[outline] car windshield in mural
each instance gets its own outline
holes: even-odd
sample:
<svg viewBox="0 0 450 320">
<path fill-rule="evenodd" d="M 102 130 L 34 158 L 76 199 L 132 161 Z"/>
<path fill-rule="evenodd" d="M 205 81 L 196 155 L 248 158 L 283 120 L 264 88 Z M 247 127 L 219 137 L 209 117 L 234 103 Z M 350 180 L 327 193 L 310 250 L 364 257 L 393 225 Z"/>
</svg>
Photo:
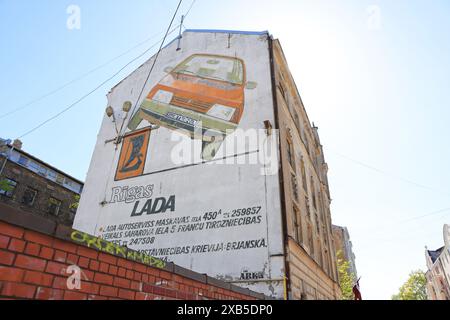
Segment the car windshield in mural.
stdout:
<svg viewBox="0 0 450 320">
<path fill-rule="evenodd" d="M 174 68 L 168 67 L 164 70 L 168 73 L 158 84 L 153 87 L 128 125 L 129 129 L 133 131 L 145 120 L 151 124 L 157 125 L 182 132 L 188 135 L 193 139 L 197 139 L 199 135 L 202 140 L 202 160 L 213 160 L 226 136 L 237 128 L 244 112 L 244 89 L 255 89 L 256 83 L 246 81 L 244 62 L 240 58 L 205 54 L 193 54 Z"/>
<path fill-rule="evenodd" d="M 174 72 L 178 73 L 194 75 L 200 77 L 210 79 L 223 81 L 234 84 L 241 85 L 243 84 L 243 66 L 241 61 L 235 58 L 223 57 L 216 57 L 204 55 L 195 55 L 192 56 L 176 68 Z"/>
</svg>

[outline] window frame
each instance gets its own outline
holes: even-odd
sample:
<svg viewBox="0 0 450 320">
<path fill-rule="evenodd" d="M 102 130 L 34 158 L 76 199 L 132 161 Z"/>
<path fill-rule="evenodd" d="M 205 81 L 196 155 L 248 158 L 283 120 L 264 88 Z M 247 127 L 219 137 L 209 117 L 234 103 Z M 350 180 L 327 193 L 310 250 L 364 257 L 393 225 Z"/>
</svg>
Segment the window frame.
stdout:
<svg viewBox="0 0 450 320">
<path fill-rule="evenodd" d="M 38 195 L 38 190 L 35 189 L 31 187 L 27 186 L 23 194 L 21 202 L 23 204 L 30 207 L 34 206 L 35 203 Z M 24 200 L 26 194 L 29 190 L 35 193 L 31 202 L 32 203 L 26 203 Z"/>
<path fill-rule="evenodd" d="M 47 204 L 47 213 L 52 214 L 50 215 L 58 216 L 60 212 L 62 204 L 62 201 L 54 197 L 50 196 L 48 199 Z M 57 204 L 57 208 L 56 212 L 51 212 L 50 210 L 52 206 L 52 205 Z M 52 203 L 53 200 L 56 203 Z"/>
</svg>

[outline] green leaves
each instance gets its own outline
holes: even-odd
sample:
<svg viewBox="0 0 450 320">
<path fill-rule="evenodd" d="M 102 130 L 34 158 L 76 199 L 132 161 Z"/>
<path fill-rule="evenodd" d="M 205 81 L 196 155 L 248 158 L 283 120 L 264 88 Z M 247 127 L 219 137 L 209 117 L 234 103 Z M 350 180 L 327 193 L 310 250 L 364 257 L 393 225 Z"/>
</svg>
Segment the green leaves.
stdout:
<svg viewBox="0 0 450 320">
<path fill-rule="evenodd" d="M 409 278 L 400 288 L 398 294 L 392 296 L 392 300 L 427 300 L 426 287 L 427 282 L 424 271 L 417 270 L 410 273 Z"/>
<path fill-rule="evenodd" d="M 70 204 L 70 208 L 73 209 L 78 209 L 80 197 L 79 195 L 75 195 L 74 198 L 74 203 Z"/>
<path fill-rule="evenodd" d="M 13 186 L 11 186 L 7 179 L 1 179 L 0 182 L 0 190 L 2 190 L 6 192 L 9 192 L 13 190 Z"/>
<path fill-rule="evenodd" d="M 350 264 L 349 261 L 345 260 L 342 255 L 342 251 L 340 249 L 337 253 L 337 263 L 339 275 L 339 283 L 341 288 L 342 294 L 341 300 L 353 300 L 354 298 L 352 289 L 355 281 L 355 275 L 349 272 L 350 268 Z"/>
</svg>

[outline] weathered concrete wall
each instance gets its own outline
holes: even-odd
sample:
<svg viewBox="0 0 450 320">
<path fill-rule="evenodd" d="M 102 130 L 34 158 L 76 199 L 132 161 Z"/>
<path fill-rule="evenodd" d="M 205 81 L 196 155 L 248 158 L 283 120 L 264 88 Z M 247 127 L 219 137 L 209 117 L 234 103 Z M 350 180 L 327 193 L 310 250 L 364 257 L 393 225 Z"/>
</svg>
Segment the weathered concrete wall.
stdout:
<svg viewBox="0 0 450 320">
<path fill-rule="evenodd" d="M 279 189 L 277 170 L 274 174 L 267 174 L 262 163 L 250 164 L 246 160 L 248 154 L 260 156 L 265 150 L 263 143 L 276 139 L 276 135 L 266 136 L 256 144 L 245 143 L 237 149 L 224 148 L 225 142 L 235 139 L 238 129 L 265 131 L 264 121 L 274 122 L 268 40 L 268 33 L 200 32 L 185 31 L 181 40 L 181 50 L 177 50 L 177 42 L 172 42 L 161 53 L 137 106 L 150 106 L 144 116 L 153 108 L 173 108 L 165 114 L 165 120 L 151 120 L 161 127 L 151 131 L 147 150 L 142 152 L 145 163 L 139 175 L 125 179 L 116 179 L 121 162 L 121 150 L 126 150 L 123 143 L 117 147 L 104 141 L 115 137 L 115 130 L 111 119 L 105 116 L 98 137 L 75 222 L 74 228 L 124 244 L 130 247 L 176 263 L 193 270 L 256 290 L 282 299 L 284 270 Z M 233 106 L 243 114 L 236 125 L 237 131 L 227 135 L 216 156 L 210 162 L 200 158 L 196 150 L 185 164 L 175 164 L 172 157 L 182 136 L 171 127 L 163 124 L 168 118 L 193 123 L 200 115 L 192 110 L 206 108 L 207 103 Z M 207 64 L 221 64 L 220 59 L 234 59 L 234 63 L 243 65 L 244 83 L 237 86 L 226 81 L 218 83 L 206 76 L 191 78 L 168 71 L 195 54 L 204 56 L 215 55 Z M 111 90 L 108 96 L 108 105 L 113 107 L 119 128 L 125 116 L 122 110 L 123 103 L 128 100 L 134 106 L 153 62 L 152 58 Z M 148 186 L 152 191 L 143 199 L 116 202 L 115 191 Z M 172 206 L 163 212 L 141 215 L 145 202 L 163 199 Z M 174 92 L 170 104 L 155 103 L 155 89 Z M 144 129 L 150 123 L 145 119 L 135 129 Z M 202 141 L 194 138 L 193 145 L 201 148 Z M 180 107 L 180 100 L 189 105 L 190 109 Z M 231 121 L 221 121 L 220 125 L 232 126 Z M 220 159 L 232 160 L 231 164 L 220 163 Z M 131 236 L 129 228 L 142 236 Z M 125 124 L 125 132 L 131 132 Z"/>
</svg>

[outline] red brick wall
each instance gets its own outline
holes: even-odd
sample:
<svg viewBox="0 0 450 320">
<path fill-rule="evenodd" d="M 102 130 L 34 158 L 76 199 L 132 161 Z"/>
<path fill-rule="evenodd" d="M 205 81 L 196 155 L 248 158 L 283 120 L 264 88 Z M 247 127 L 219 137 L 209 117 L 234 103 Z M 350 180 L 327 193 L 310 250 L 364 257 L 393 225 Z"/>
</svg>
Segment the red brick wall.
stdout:
<svg viewBox="0 0 450 320">
<path fill-rule="evenodd" d="M 247 294 L 242 290 L 208 277 L 204 277 L 207 281 L 198 281 L 190 277 L 156 268 L 98 251 L 72 242 L 68 240 L 64 240 L 0 221 L 0 299 L 41 299 L 45 300 L 96 299 L 132 299 L 139 300 L 172 299 L 194 300 L 205 299 L 256 299 L 259 295 L 251 292 Z M 70 265 L 80 266 L 82 273 L 81 289 L 69 290 L 66 284 L 70 273 L 66 273 L 66 268 Z"/>
</svg>

